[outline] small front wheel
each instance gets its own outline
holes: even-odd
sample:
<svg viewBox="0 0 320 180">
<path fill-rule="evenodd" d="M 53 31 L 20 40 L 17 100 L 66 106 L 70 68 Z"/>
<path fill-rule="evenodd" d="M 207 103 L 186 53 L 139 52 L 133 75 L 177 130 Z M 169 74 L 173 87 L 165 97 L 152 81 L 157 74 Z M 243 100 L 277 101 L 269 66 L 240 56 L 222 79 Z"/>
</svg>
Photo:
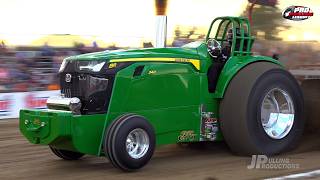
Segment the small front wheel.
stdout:
<svg viewBox="0 0 320 180">
<path fill-rule="evenodd" d="M 50 146 L 51 151 L 57 156 L 62 159 L 67 160 L 77 160 L 84 156 L 84 154 L 82 153 L 76 152 L 65 150 L 60 150 Z"/>
<path fill-rule="evenodd" d="M 108 157 L 110 161 L 114 166 L 119 168 L 125 171 L 132 171 L 141 168 L 147 164 L 151 158 L 153 154 L 155 146 L 155 137 L 153 128 L 146 119 L 140 116 L 134 115 L 126 115 L 116 120 L 111 124 L 106 133 L 105 141 L 104 146 L 104 150 Z"/>
</svg>

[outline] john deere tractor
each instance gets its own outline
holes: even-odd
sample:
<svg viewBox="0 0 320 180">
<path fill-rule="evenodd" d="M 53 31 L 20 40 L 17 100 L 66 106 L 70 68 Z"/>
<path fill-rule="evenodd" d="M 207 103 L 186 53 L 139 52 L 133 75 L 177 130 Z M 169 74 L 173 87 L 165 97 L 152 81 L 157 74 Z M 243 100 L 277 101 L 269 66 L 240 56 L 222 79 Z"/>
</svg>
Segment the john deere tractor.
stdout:
<svg viewBox="0 0 320 180">
<path fill-rule="evenodd" d="M 37 144 L 48 145 L 54 154 L 65 160 L 76 160 L 87 154 L 99 156 L 106 156 L 114 166 L 126 171 L 136 170 L 146 165 L 153 155 L 156 146 L 179 143 L 192 143 L 202 141 L 217 141 L 224 140 L 235 154 L 245 155 L 260 154 L 272 155 L 291 150 L 295 147 L 302 134 L 304 124 L 303 115 L 303 98 L 299 86 L 293 76 L 287 72 L 279 61 L 266 56 L 253 56 L 251 50 L 254 40 L 250 33 L 250 26 L 247 19 L 239 17 L 218 17 L 212 22 L 205 41 L 191 43 L 179 48 L 154 48 L 93 53 L 69 57 L 64 60 L 59 71 L 61 90 L 61 97 L 50 97 L 47 101 L 48 110 L 33 110 L 25 109 L 20 111 L 20 129 L 23 135 L 32 143 Z"/>
</svg>

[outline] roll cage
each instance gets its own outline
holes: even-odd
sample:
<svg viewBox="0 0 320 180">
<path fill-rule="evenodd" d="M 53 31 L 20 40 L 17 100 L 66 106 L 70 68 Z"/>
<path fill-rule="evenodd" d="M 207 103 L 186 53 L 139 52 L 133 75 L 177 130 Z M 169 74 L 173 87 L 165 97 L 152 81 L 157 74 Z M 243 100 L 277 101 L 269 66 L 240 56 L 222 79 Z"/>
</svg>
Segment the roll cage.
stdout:
<svg viewBox="0 0 320 180">
<path fill-rule="evenodd" d="M 222 47 L 227 41 L 228 41 L 226 37 L 228 29 L 229 29 L 230 25 L 232 29 L 232 41 L 231 52 L 230 56 L 244 56 L 251 55 L 251 49 L 254 41 L 254 37 L 251 34 L 250 28 L 250 24 L 247 18 L 241 17 L 232 17 L 226 16 L 228 17 L 219 17 L 214 19 L 211 24 L 208 33 L 206 37 L 206 42 L 210 39 L 210 35 L 213 27 L 214 25 L 218 24 L 217 30 L 214 36 L 214 39 L 220 42 Z M 240 33 L 236 33 L 239 32 L 239 31 L 236 30 L 240 30 Z"/>
</svg>

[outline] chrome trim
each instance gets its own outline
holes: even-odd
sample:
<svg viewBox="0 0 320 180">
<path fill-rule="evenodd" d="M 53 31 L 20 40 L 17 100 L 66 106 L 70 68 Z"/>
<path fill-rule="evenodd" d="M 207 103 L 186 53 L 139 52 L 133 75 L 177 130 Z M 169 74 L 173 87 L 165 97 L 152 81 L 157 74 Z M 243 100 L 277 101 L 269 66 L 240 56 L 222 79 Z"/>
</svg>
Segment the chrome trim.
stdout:
<svg viewBox="0 0 320 180">
<path fill-rule="evenodd" d="M 48 109 L 61 110 L 68 110 L 72 112 L 74 114 L 81 114 L 80 110 L 81 108 L 81 100 L 78 98 L 77 97 L 69 98 L 61 97 L 61 96 L 59 97 L 51 97 L 47 99 L 47 105 Z"/>
<path fill-rule="evenodd" d="M 261 123 L 265 132 L 270 138 L 275 139 L 281 139 L 288 135 L 292 128 L 294 123 L 294 118 L 295 112 L 294 105 L 293 101 L 288 92 L 282 89 L 278 88 L 273 88 L 266 94 L 262 102 L 261 107 Z"/>
<path fill-rule="evenodd" d="M 135 159 L 138 159 L 143 157 L 147 152 L 149 148 L 149 137 L 146 131 L 140 128 L 139 128 L 132 130 L 128 135 L 126 141 L 126 149 L 129 156 Z"/>
</svg>

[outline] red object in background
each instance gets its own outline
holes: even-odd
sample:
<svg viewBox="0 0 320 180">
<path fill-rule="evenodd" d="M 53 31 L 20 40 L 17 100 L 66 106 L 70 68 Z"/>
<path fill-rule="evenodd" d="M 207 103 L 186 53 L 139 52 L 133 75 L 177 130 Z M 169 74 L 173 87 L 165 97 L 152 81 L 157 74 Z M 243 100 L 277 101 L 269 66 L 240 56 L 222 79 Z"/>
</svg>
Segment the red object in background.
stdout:
<svg viewBox="0 0 320 180">
<path fill-rule="evenodd" d="M 277 4 L 277 0 L 247 0 L 251 3 L 260 5 L 271 6 L 273 7 Z"/>
<path fill-rule="evenodd" d="M 24 92 L 28 90 L 28 84 L 26 83 L 18 83 L 14 85 L 13 90 L 17 92 Z"/>
<path fill-rule="evenodd" d="M 27 95 L 25 99 L 27 109 L 28 108 L 46 108 L 46 102 L 48 97 L 35 97 L 34 95 L 30 94 L 28 95 Z"/>
<path fill-rule="evenodd" d="M 303 13 L 305 12 L 299 13 L 301 12 L 293 13 L 292 12 L 288 14 L 290 15 L 288 16 L 313 16 L 313 12 L 309 13 L 311 12 Z"/>
<path fill-rule="evenodd" d="M 0 68 L 0 79 L 8 79 L 8 74 L 9 74 L 7 69 L 3 68 Z"/>
<path fill-rule="evenodd" d="M 6 100 L 8 99 L 4 100 L 0 100 L 0 112 L 3 111 L 7 111 L 9 108 L 10 102 L 11 104 L 10 100 Z"/>
</svg>

